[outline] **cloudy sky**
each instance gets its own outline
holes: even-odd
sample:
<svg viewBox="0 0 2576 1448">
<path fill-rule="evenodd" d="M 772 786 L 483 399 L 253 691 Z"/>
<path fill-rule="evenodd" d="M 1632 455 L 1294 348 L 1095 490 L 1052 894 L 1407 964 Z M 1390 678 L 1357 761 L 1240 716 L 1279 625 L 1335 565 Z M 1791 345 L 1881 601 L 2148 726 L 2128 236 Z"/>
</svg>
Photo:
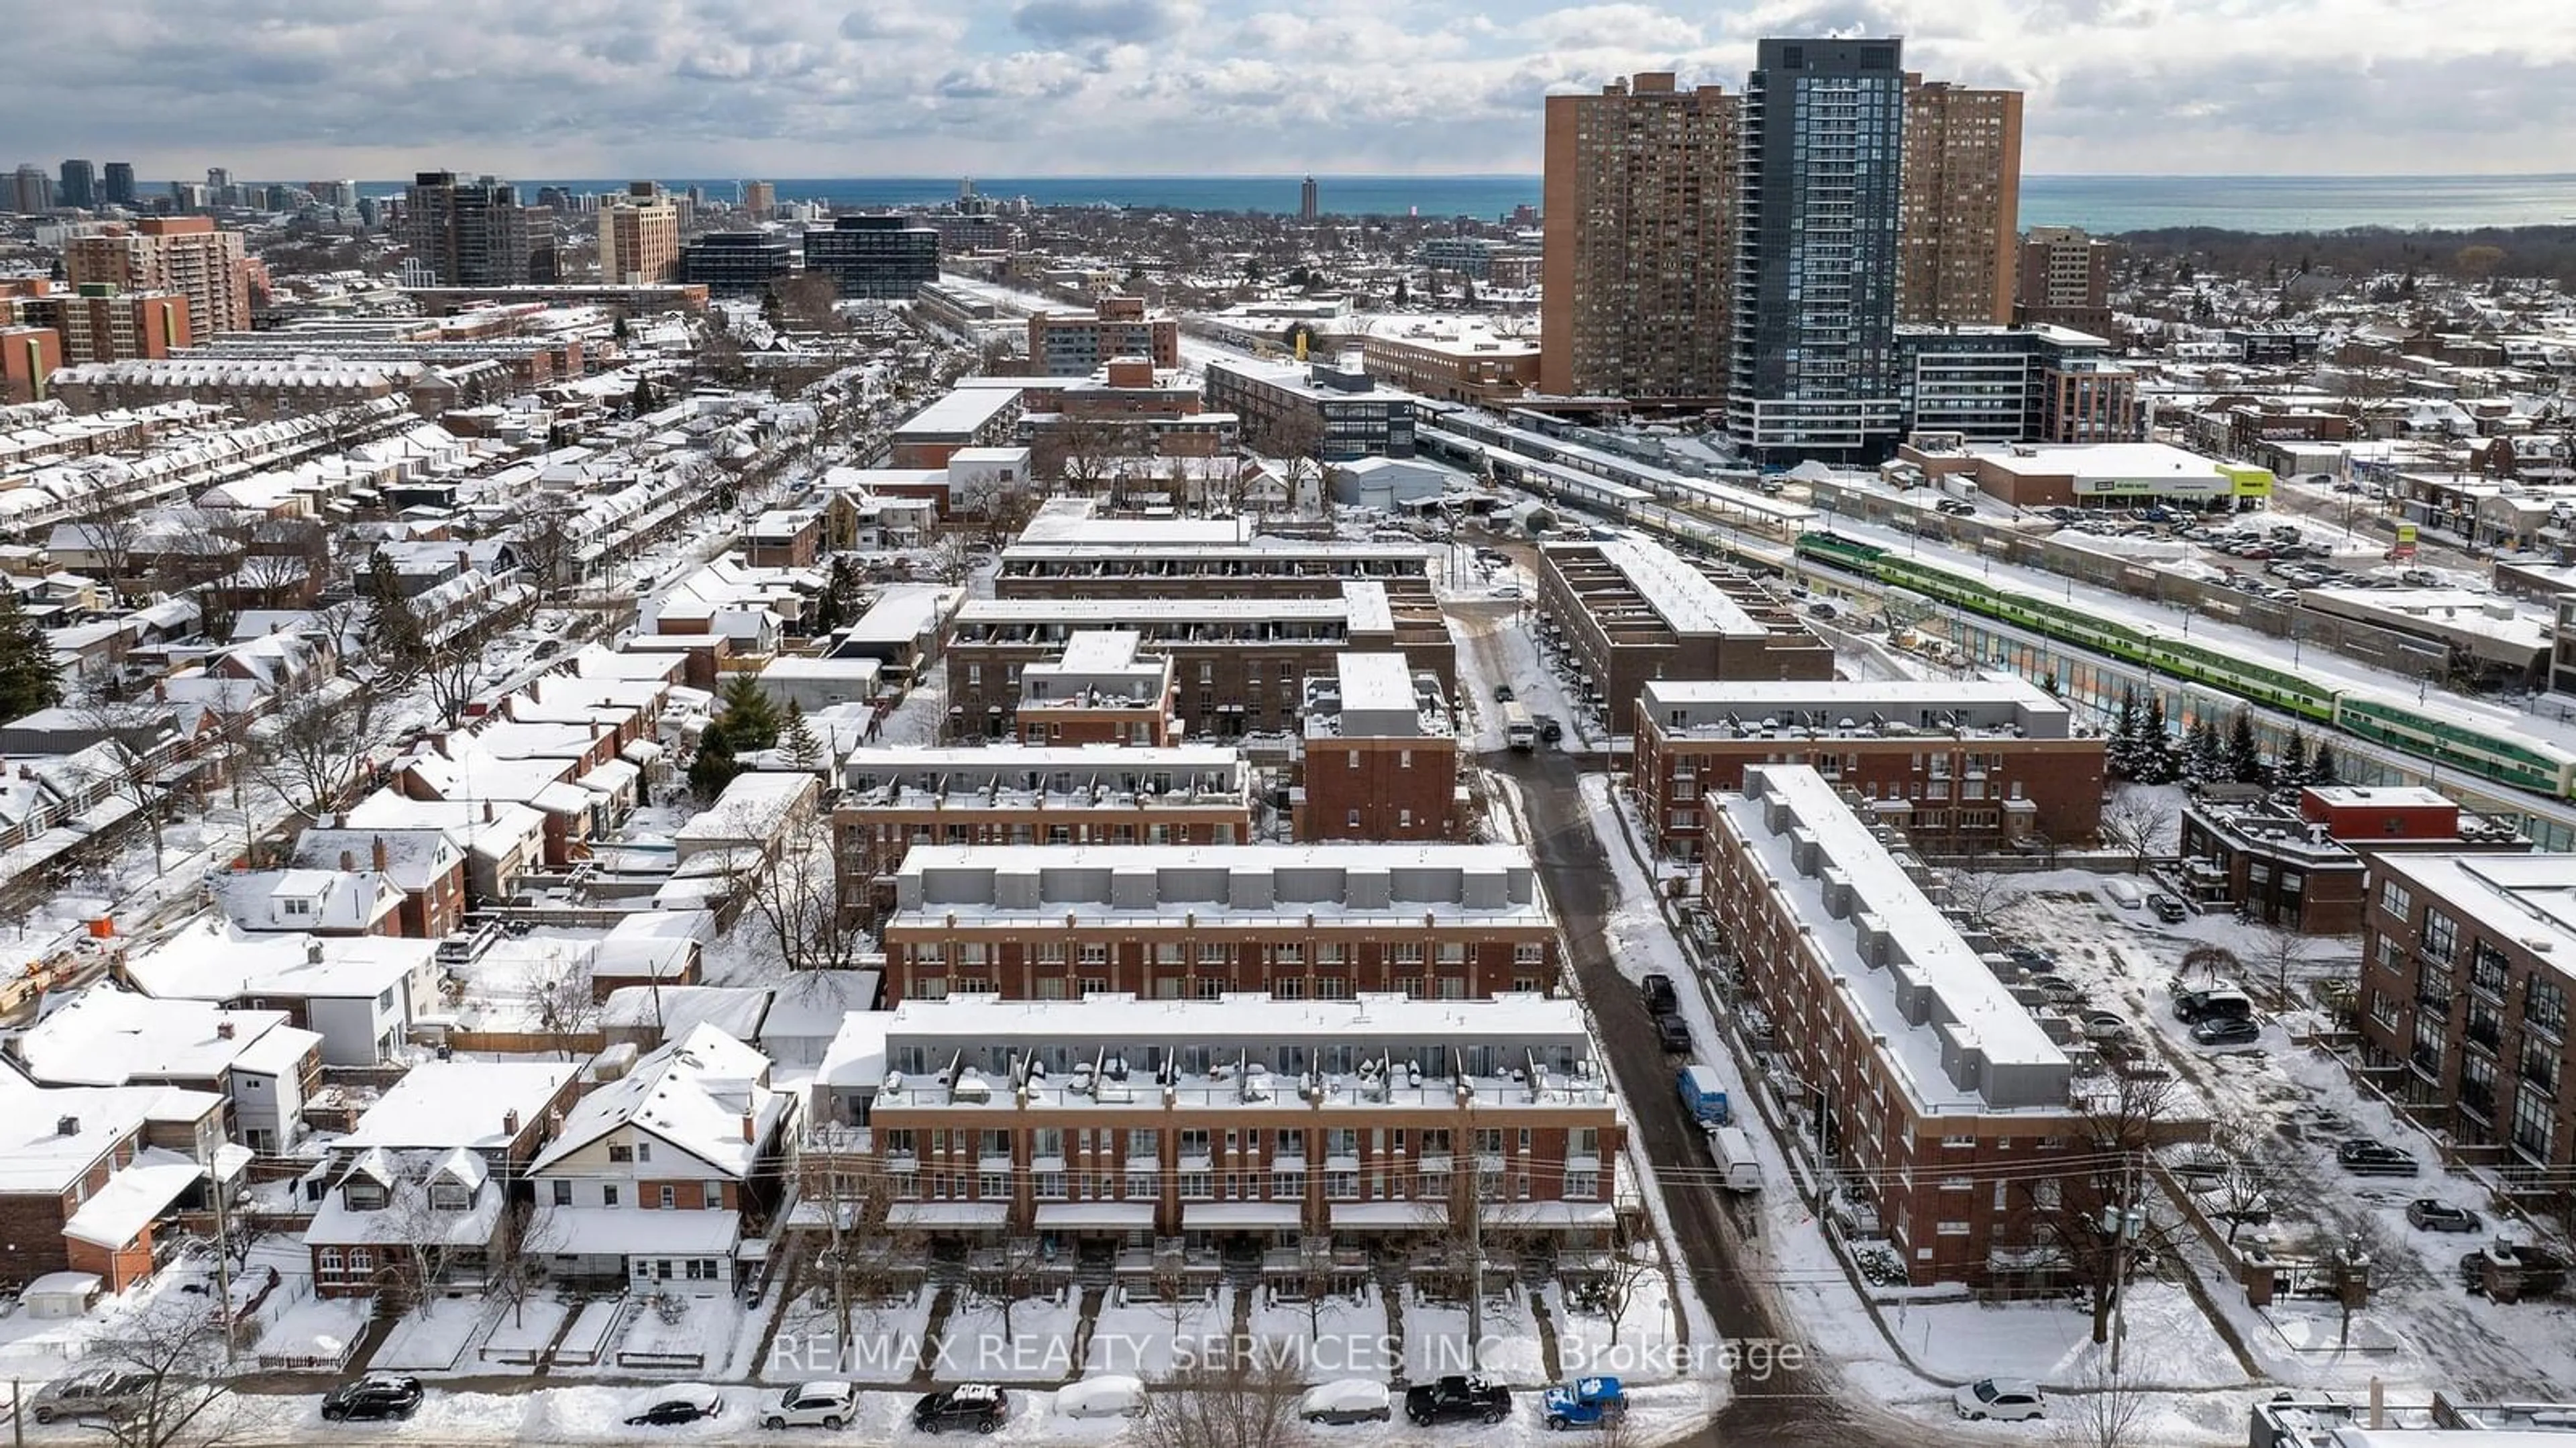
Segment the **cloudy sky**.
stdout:
<svg viewBox="0 0 2576 1448">
<path fill-rule="evenodd" d="M 1647 3 L 1552 4 L 1547 0 L 566 0 L 31 0 L 12 9 L 10 82 L 0 88 L 0 131 L 20 160 L 132 159 L 145 179 L 198 175 L 220 163 L 246 179 L 389 178 L 434 165 L 528 177 L 1527 172 L 1538 169 L 1541 97 L 1645 68 L 1738 85 L 1757 36 L 1853 30 L 1904 35 L 1909 69 L 2028 90 L 2026 169 L 2038 173 L 2538 172 L 2576 167 L 2565 138 L 2576 131 L 2576 31 L 2560 0 L 1772 0 L 1720 9 Z"/>
</svg>

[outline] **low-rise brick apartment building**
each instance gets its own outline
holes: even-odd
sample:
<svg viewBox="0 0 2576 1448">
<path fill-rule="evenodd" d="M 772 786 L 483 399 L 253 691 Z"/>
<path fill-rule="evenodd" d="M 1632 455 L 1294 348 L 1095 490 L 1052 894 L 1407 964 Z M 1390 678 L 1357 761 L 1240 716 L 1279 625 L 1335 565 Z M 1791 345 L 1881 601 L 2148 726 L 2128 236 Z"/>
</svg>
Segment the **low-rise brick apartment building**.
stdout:
<svg viewBox="0 0 2576 1448">
<path fill-rule="evenodd" d="M 1357 339 L 1370 373 L 1423 398 L 1499 407 L 1514 403 L 1537 389 L 1540 351 L 1536 336 L 1506 335 L 1470 321 L 1392 319 Z"/>
<path fill-rule="evenodd" d="M 1346 651 L 1336 657 L 1332 673 L 1307 680 L 1297 786 L 1291 792 L 1293 834 L 1298 841 L 1455 839 L 1463 829 L 1465 812 L 1454 717 L 1436 675 L 1414 670 L 1402 654 Z"/>
<path fill-rule="evenodd" d="M 916 1241 L 1038 1236 L 1067 1273 L 1077 1261 L 1154 1271 L 1151 1249 L 1177 1237 L 1192 1254 L 1186 1270 L 1214 1274 L 1223 1248 L 1263 1247 L 1265 1272 L 1312 1273 L 1307 1240 L 1328 1234 L 1349 1251 L 1444 1235 L 1475 1192 L 1488 1233 L 1576 1248 L 1607 1245 L 1628 1123 L 1576 1000 L 1536 992 L 1457 1002 L 1372 994 L 1341 1000 L 1231 992 L 1176 1002 L 1099 992 L 1078 1000 L 1034 1002 L 984 995 L 905 1001 L 888 1012 L 850 1014 L 819 1070 L 809 1111 L 818 1139 L 851 1152 L 853 1175 L 889 1183 L 886 1231 Z M 1337 1258 L 1325 1270 L 1357 1277 L 1369 1266 L 1365 1254 Z"/>
<path fill-rule="evenodd" d="M 873 920 L 893 906 L 895 874 L 914 845 L 1162 844 L 1233 845 L 1251 840 L 1254 772 L 1240 754 L 1229 748 L 1199 745 L 1134 748 L 1101 745 L 1033 748 L 1003 745 L 970 747 L 862 746 L 844 759 L 833 814 L 842 903 L 855 917 Z"/>
<path fill-rule="evenodd" d="M 1023 391 L 1020 436 L 1030 449 L 1037 477 L 1062 480 L 1068 488 L 1098 489 L 1114 482 L 1144 490 L 1171 471 L 1164 459 L 1216 459 L 1232 454 L 1239 444 L 1239 421 L 1233 414 L 1206 410 L 1200 387 L 1183 372 L 1159 368 L 1142 357 L 1118 357 L 1084 378 L 1034 380 Z"/>
<path fill-rule="evenodd" d="M 1397 607 L 1379 581 L 1329 585 L 1314 596 L 1011 597 L 967 600 L 952 618 L 943 651 L 948 675 L 951 731 L 956 738 L 1021 737 L 1017 715 L 1026 668 L 1053 660 L 1076 633 L 1113 627 L 1138 633 L 1142 651 L 1168 658 L 1173 672 L 1175 714 L 1191 739 L 1223 740 L 1254 734 L 1289 734 L 1298 728 L 1305 679 L 1334 672 L 1334 658 L 1346 649 L 1402 653 L 1413 670 L 1437 675 L 1445 693 L 1455 688 L 1456 651 L 1435 604 L 1426 598 Z"/>
<path fill-rule="evenodd" d="M 2569 996 L 2576 988 L 2576 878 L 2563 855 L 2465 853 L 2426 855 L 2383 853 L 2371 859 L 2359 995 L 2363 1071 L 2380 1086 L 2414 1105 L 2417 1117 L 2475 1158 L 2493 1162 L 2509 1182 L 2564 1192 L 2576 1162 L 2576 1109 L 2567 1094 L 2576 1072 L 2568 1018 Z"/>
<path fill-rule="evenodd" d="M 168 1086 L 40 1087 L 14 1068 L 0 1067 L 0 1156 L 8 1165 L 0 1177 L 0 1238 L 9 1244 L 9 1271 L 24 1283 L 63 1270 L 93 1274 L 107 1293 L 120 1293 L 151 1275 L 163 1253 L 157 1252 L 183 1205 L 202 1200 L 203 1180 L 224 1139 L 225 1098 L 215 1093 Z M 223 1183 L 227 1191 L 238 1186 L 237 1175 Z"/>
<path fill-rule="evenodd" d="M 1821 1119 L 1826 1156 L 1867 1194 L 1914 1283 L 2002 1284 L 2045 1242 L 2040 1214 L 2083 1207 L 2097 1183 L 2077 1093 L 2104 1078 L 2079 1076 L 2075 1023 L 2026 1008 L 1924 890 L 1916 870 L 1810 766 L 1763 766 L 1746 769 L 1743 792 L 1711 800 L 1703 880 L 1705 898 L 1744 973 L 1744 991 L 1766 1017 L 1784 1072 L 1798 1084 L 1802 1107 Z M 2162 1129 L 2177 1136 L 2192 1130 L 2178 1112 Z"/>
<path fill-rule="evenodd" d="M 1635 719 L 1635 779 L 1640 811 L 1655 827 L 1662 851 L 1677 859 L 1697 858 L 1707 798 L 1738 789 L 1750 764 L 1807 764 L 1833 783 L 1860 793 L 1873 820 L 1904 828 L 1920 847 L 1946 854 L 1972 853 L 2046 839 L 2067 845 L 2089 842 L 2097 832 L 2104 779 L 2104 741 L 2075 735 L 2066 704 L 2015 674 L 1991 673 L 1978 680 L 1753 682 L 1651 681 L 1640 692 Z"/>
<path fill-rule="evenodd" d="M 1130 296 L 1101 297 L 1091 312 L 1041 310 L 1027 319 L 1028 356 L 1033 369 L 1053 376 L 1087 376 L 1116 358 L 1141 358 L 1157 369 L 1176 369 L 1181 365 L 1177 319 L 1167 313 L 1150 313 L 1143 298 Z"/>
<path fill-rule="evenodd" d="M 1556 932 L 1527 851 L 1512 845 L 1330 844 L 1326 845 L 1154 846 L 914 846 L 896 873 L 896 907 L 882 931 L 889 1001 L 977 993 L 1066 1001 L 1117 990 L 1156 1000 L 1203 999 L 1228 991 L 1266 991 L 1283 999 L 1345 999 L 1364 992 L 1394 991 L 1420 998 L 1470 1000 L 1506 991 L 1547 991 L 1559 981 Z"/>
<path fill-rule="evenodd" d="M 1834 677 L 1834 653 L 1790 612 L 1767 598 L 1748 576 L 1704 569 L 1656 543 L 1621 539 L 1542 543 L 1539 549 L 1539 607 L 1541 632 L 1567 650 L 1576 665 L 1582 699 L 1602 711 L 1612 734 L 1630 733 L 1638 694 L 1649 680 L 1829 680 Z"/>
<path fill-rule="evenodd" d="M 1180 731 L 1173 716 L 1173 671 L 1171 658 L 1141 651 L 1142 636 L 1133 630 L 1095 629 L 1072 633 L 1055 659 L 1025 665 L 1020 672 L 1020 694 L 1014 717 L 1022 741 L 1028 745 L 1075 746 L 1098 744 L 1164 748 L 1178 743 Z"/>
<path fill-rule="evenodd" d="M 2294 805 L 2253 786 L 2208 785 L 2196 789 L 2185 801 L 2179 825 L 2179 889 L 2193 905 L 2241 913 L 2266 925 L 2314 935 L 2349 935 L 2363 926 L 2370 858 L 2379 853 L 2451 853 L 2528 847 L 2529 842 L 2507 824 L 2463 813 L 2455 800 L 2423 786 L 2309 786 L 2299 790 Z"/>
</svg>

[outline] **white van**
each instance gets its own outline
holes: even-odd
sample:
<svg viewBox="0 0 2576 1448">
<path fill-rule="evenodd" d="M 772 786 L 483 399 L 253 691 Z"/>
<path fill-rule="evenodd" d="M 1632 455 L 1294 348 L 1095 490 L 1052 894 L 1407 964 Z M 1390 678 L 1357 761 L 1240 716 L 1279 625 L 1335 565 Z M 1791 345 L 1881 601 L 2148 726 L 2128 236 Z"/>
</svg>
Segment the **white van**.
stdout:
<svg viewBox="0 0 2576 1448">
<path fill-rule="evenodd" d="M 2142 889 L 2135 881 L 2118 877 L 2105 877 L 2100 884 L 2101 893 L 2121 909 L 2134 910 L 2141 908 L 2146 897 Z"/>
<path fill-rule="evenodd" d="M 1741 1126 L 1722 1126 L 1709 1129 L 1708 1136 L 1711 1153 L 1717 1168 L 1719 1182 L 1726 1190 L 1740 1192 L 1759 1191 L 1762 1186 L 1761 1169 L 1748 1132 Z"/>
</svg>

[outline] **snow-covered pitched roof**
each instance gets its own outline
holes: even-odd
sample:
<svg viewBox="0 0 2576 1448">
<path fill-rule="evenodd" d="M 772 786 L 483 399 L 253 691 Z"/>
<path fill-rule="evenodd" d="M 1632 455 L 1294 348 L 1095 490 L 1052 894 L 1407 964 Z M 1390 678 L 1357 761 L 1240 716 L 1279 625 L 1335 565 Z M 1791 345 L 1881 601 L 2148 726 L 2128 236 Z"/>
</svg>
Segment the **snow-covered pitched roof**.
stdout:
<svg viewBox="0 0 2576 1448">
<path fill-rule="evenodd" d="M 20 1037 L 17 1050 L 32 1078 L 52 1084 L 114 1086 L 137 1080 L 212 1080 L 233 1066 L 268 1031 L 287 1028 L 288 1013 L 278 1010 L 226 1010 L 204 1000 L 160 1000 L 101 983 L 91 987 L 44 1017 Z"/>
<path fill-rule="evenodd" d="M 769 1058 L 714 1026 L 702 1024 L 640 1059 L 626 1075 L 593 1091 L 577 1105 L 557 1139 L 538 1156 L 531 1169 L 539 1174 L 578 1150 L 625 1126 L 648 1133 L 737 1180 L 751 1174 L 760 1150 L 790 1106 L 788 1098 L 768 1088 Z"/>
<path fill-rule="evenodd" d="M 576 1064 L 557 1062 L 448 1060 L 417 1063 L 370 1107 L 340 1144 L 345 1147 L 383 1147 L 403 1150 L 466 1146 L 479 1151 L 501 1152 L 512 1140 L 508 1117 L 516 1112 L 521 1129 L 533 1124 L 579 1068 Z"/>
</svg>

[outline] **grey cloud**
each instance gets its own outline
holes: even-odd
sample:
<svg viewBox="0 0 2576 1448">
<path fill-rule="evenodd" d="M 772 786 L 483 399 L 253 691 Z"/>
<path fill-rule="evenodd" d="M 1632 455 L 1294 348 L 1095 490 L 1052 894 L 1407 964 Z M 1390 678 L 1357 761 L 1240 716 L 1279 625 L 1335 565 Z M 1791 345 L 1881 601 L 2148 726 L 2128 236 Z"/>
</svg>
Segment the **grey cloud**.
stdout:
<svg viewBox="0 0 2576 1448">
<path fill-rule="evenodd" d="M 1101 42 L 1124 43 L 1166 36 L 1183 17 L 1173 0 L 1026 0 L 1012 11 L 1012 24 L 1023 33 L 1045 44 L 1068 47 Z"/>
</svg>

